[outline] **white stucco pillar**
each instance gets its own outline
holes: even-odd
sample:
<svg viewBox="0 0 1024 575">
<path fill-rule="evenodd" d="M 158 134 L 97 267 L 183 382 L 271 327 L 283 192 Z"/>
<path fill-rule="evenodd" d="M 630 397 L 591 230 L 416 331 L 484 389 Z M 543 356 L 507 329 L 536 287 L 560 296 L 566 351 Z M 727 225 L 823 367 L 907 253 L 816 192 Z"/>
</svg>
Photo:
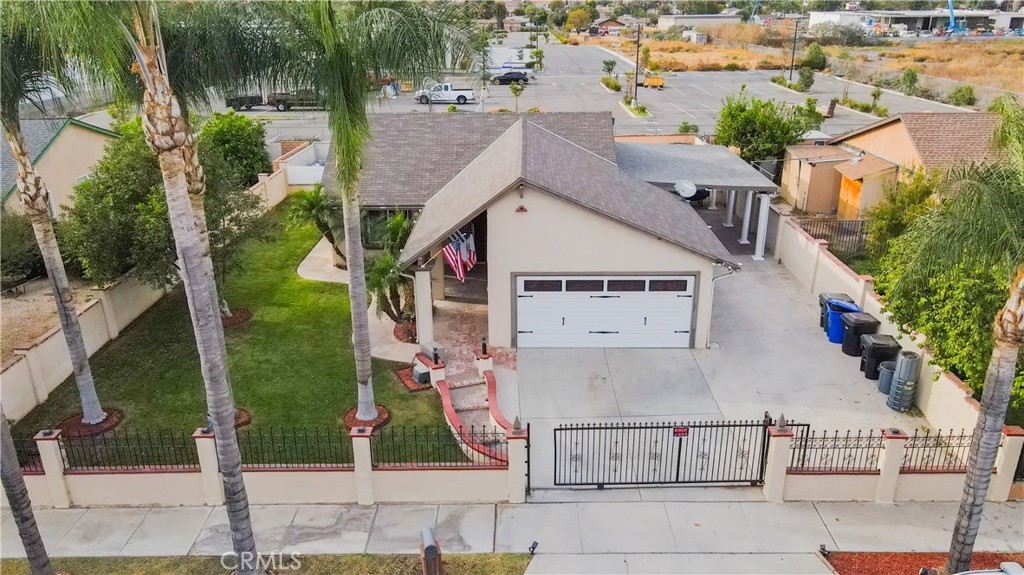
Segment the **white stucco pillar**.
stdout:
<svg viewBox="0 0 1024 575">
<path fill-rule="evenodd" d="M 735 197 L 736 193 L 735 190 L 728 190 L 726 200 L 726 214 L 723 226 L 727 228 L 731 228 L 734 227 L 733 219 L 733 215 L 735 208 Z"/>
<path fill-rule="evenodd" d="M 528 437 L 526 429 L 512 429 L 506 431 L 507 441 L 508 485 L 508 503 L 525 503 L 527 484 L 527 462 L 528 454 L 526 446 Z"/>
<path fill-rule="evenodd" d="M 417 341 L 425 343 L 433 341 L 433 306 L 431 268 L 417 268 L 414 273 L 414 302 L 416 313 L 416 329 Z"/>
<path fill-rule="evenodd" d="M 768 438 L 769 442 L 764 471 L 763 495 L 766 501 L 779 503 L 784 502 L 784 494 L 788 465 L 790 458 L 790 449 L 794 434 L 790 426 L 781 427 L 773 425 L 768 428 Z"/>
<path fill-rule="evenodd" d="M 763 261 L 764 257 L 767 231 L 771 194 L 767 193 L 762 193 L 757 195 L 760 203 L 755 245 L 755 252 L 751 259 L 757 261 Z"/>
<path fill-rule="evenodd" d="M 988 501 L 1007 501 L 1013 484 L 1014 473 L 1021 455 L 1024 442 L 1024 429 L 1018 426 L 1003 426 L 1003 441 L 998 451 L 994 467 L 995 473 L 992 478 L 987 498 Z"/>
<path fill-rule="evenodd" d="M 878 463 L 879 474 L 876 489 L 876 501 L 882 503 L 890 503 L 894 501 L 901 468 L 903 461 L 907 442 L 910 437 L 901 430 L 896 428 L 882 429 L 883 444 Z"/>
<path fill-rule="evenodd" d="M 444 268 L 445 264 L 442 256 L 438 255 L 435 259 L 433 266 L 431 267 L 430 276 L 432 280 L 432 297 L 437 300 L 445 300 L 445 287 Z"/>
<path fill-rule="evenodd" d="M 193 438 L 195 442 L 202 479 L 203 490 L 206 504 L 211 506 L 222 505 L 224 501 L 223 483 L 220 472 L 214 433 L 200 428 L 193 433 Z"/>
<path fill-rule="evenodd" d="M 752 213 L 752 208 L 754 192 L 752 189 L 746 192 L 743 221 L 742 222 L 741 234 L 739 240 L 739 244 L 750 244 L 749 239 L 750 221 Z"/>
<path fill-rule="evenodd" d="M 373 485 L 373 471 L 371 449 L 370 443 L 373 430 L 373 427 L 356 427 L 349 432 L 352 443 L 354 463 L 354 474 L 356 482 L 357 501 L 358 505 L 373 505 L 375 501 Z"/>
<path fill-rule="evenodd" d="M 710 203 L 709 210 L 718 210 L 717 203 L 718 189 L 710 189 Z"/>
<path fill-rule="evenodd" d="M 64 476 L 65 469 L 63 456 L 60 449 L 59 440 L 61 436 L 61 430 L 57 429 L 48 433 L 41 431 L 33 437 L 40 457 L 40 462 L 42 466 L 53 507 L 58 508 L 70 508 L 71 502 Z"/>
</svg>

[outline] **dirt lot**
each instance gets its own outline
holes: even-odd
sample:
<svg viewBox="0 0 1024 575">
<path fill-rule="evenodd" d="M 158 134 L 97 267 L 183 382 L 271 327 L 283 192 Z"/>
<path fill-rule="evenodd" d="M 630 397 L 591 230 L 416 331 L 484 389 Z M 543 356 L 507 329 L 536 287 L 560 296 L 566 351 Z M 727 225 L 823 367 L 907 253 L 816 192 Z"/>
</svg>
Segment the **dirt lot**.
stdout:
<svg viewBox="0 0 1024 575">
<path fill-rule="evenodd" d="M 711 71 L 720 70 L 730 64 L 735 64 L 740 70 L 761 69 L 779 69 L 785 67 L 785 63 L 779 58 L 756 53 L 742 48 L 731 48 L 697 44 L 681 41 L 644 40 L 643 45 L 651 48 L 650 67 L 676 71 Z M 632 41 L 612 36 L 590 38 L 589 43 L 611 49 L 631 58 L 635 56 L 636 44 Z"/>
<path fill-rule="evenodd" d="M 59 324 L 53 296 L 47 279 L 41 278 L 25 283 L 26 293 L 16 297 L 4 296 L 0 302 L 0 362 L 6 362 L 14 355 L 13 350 L 16 346 L 29 343 L 41 336 Z M 90 290 L 92 283 L 84 280 L 71 280 L 71 285 L 77 309 L 81 310 L 92 298 Z"/>
<path fill-rule="evenodd" d="M 1016 91 L 1024 89 L 1019 72 L 1024 66 L 1024 39 L 1000 39 L 988 41 L 977 41 L 935 40 L 903 46 L 881 47 L 869 50 L 879 57 L 878 64 L 895 69 L 916 68 L 920 74 L 940 77 Z M 868 51 L 858 51 L 847 49 L 854 57 Z M 835 55 L 842 49 L 830 48 L 829 52 Z"/>
</svg>

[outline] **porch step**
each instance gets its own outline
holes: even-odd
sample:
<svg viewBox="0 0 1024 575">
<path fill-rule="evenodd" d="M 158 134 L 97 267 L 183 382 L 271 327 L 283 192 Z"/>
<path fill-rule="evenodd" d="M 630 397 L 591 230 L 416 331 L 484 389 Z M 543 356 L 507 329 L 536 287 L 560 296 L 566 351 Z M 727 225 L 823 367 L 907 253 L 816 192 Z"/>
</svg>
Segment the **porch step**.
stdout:
<svg viewBox="0 0 1024 575">
<path fill-rule="evenodd" d="M 466 430 L 472 430 L 479 433 L 492 430 L 492 426 L 490 421 L 488 409 L 476 409 L 458 410 L 458 415 L 462 422 L 463 426 Z"/>
<path fill-rule="evenodd" d="M 451 389 L 451 398 L 453 406 L 457 412 L 469 409 L 476 409 L 482 406 L 486 410 L 487 402 L 486 388 L 480 386 L 462 387 Z"/>
<path fill-rule="evenodd" d="M 480 376 L 475 378 L 462 380 L 460 381 L 449 381 L 449 389 L 458 389 L 470 387 L 475 386 L 486 385 L 486 380 Z"/>
</svg>

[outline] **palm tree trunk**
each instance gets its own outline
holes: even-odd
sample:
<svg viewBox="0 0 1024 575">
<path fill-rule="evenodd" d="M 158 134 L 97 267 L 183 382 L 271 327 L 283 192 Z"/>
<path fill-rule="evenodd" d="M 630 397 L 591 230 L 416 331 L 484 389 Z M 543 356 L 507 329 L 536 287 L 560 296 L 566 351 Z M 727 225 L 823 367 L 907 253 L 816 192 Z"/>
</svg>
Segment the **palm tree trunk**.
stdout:
<svg viewBox="0 0 1024 575">
<path fill-rule="evenodd" d="M 353 344 L 355 355 L 358 397 L 356 418 L 363 421 L 376 420 L 377 414 L 372 385 L 371 348 L 368 321 L 368 297 L 366 285 L 364 256 L 361 241 L 361 225 L 358 192 L 353 184 L 351 189 L 342 191 L 342 198 L 344 229 L 350 276 L 349 289 Z"/>
<path fill-rule="evenodd" d="M 944 572 L 953 573 L 969 570 L 974 546 L 979 531 L 985 499 L 988 493 L 1002 431 L 1013 385 L 1019 348 L 1024 337 L 1024 268 L 1017 270 L 1010 288 L 1010 294 L 1006 303 L 997 315 L 994 324 L 995 342 L 991 360 L 987 370 L 978 419 L 972 438 L 962 499 L 955 525 L 950 549 Z"/>
<path fill-rule="evenodd" d="M 32 575 L 55 575 L 55 570 L 51 564 L 35 520 L 27 488 L 23 477 L 6 417 L 0 407 L 0 479 L 24 547 Z"/>
<path fill-rule="evenodd" d="M 146 86 L 143 104 L 143 126 L 147 141 L 159 158 L 172 230 L 181 266 L 181 276 L 187 298 L 200 360 L 210 418 L 212 419 L 234 552 L 238 560 L 237 572 L 245 575 L 264 573 L 256 560 L 257 556 L 235 427 L 235 406 L 228 376 L 226 348 L 208 240 L 204 240 L 205 218 L 202 211 L 202 195 L 194 167 L 198 162 L 193 149 L 191 131 L 171 90 L 162 63 L 162 46 L 158 43 L 139 50 L 137 56 L 145 70 L 143 76 Z M 156 21 L 155 7 L 151 18 Z"/>
<path fill-rule="evenodd" d="M 83 414 L 83 423 L 92 425 L 102 422 L 106 417 L 98 398 L 78 317 L 49 212 L 50 195 L 42 179 L 34 170 L 21 132 L 16 128 L 9 127 L 6 132 L 17 166 L 17 182 L 18 194 L 30 217 L 35 236 L 41 252 L 54 297 L 62 329 L 71 360 Z"/>
</svg>

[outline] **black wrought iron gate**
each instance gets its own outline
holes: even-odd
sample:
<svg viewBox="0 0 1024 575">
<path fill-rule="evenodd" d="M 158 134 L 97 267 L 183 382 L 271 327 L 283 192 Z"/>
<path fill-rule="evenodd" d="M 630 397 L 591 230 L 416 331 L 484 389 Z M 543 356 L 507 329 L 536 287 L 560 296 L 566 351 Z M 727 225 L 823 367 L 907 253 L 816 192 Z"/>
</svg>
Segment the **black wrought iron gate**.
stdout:
<svg viewBox="0 0 1024 575">
<path fill-rule="evenodd" d="M 560 425 L 554 429 L 554 485 L 559 486 L 596 486 L 660 484 L 746 484 L 757 485 L 763 483 L 768 429 L 775 422 L 767 415 L 761 421 L 720 421 L 677 423 L 596 423 Z"/>
</svg>

